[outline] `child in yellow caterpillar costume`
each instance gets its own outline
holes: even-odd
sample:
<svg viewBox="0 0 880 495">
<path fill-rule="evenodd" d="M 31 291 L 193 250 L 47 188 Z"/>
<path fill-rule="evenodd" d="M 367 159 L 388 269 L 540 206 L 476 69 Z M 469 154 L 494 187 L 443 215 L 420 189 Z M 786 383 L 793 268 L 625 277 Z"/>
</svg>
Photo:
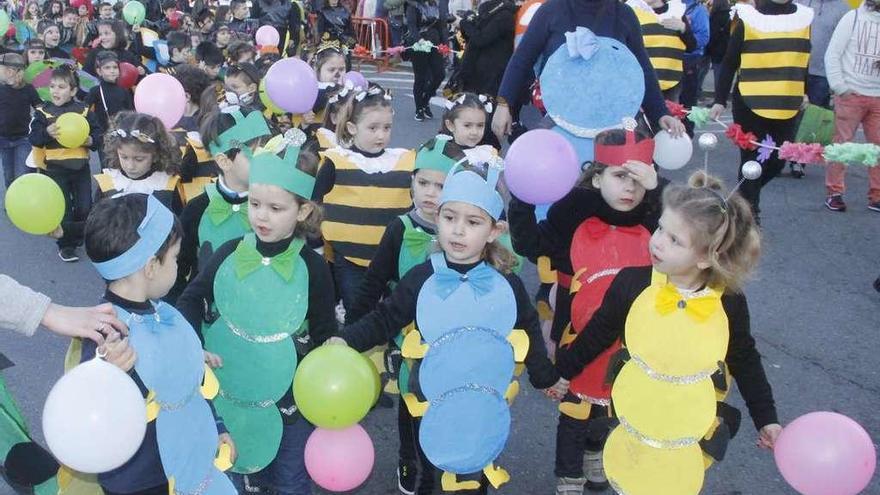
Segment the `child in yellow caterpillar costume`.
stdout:
<svg viewBox="0 0 880 495">
<path fill-rule="evenodd" d="M 740 412 L 723 402 L 729 388 L 731 374 L 736 380 L 759 434 L 759 445 L 771 449 L 780 431 L 771 389 L 749 328 L 749 314 L 745 297 L 740 291 L 742 281 L 757 264 L 761 243 L 749 205 L 737 194 L 725 197 L 716 181 L 698 172 L 687 186 L 669 186 L 663 194 L 664 210 L 649 245 L 653 267 L 623 268 L 609 287 L 602 304 L 569 348 L 557 350 L 557 367 L 562 377 L 571 379 L 619 337 L 623 345 L 610 372 L 617 372 L 612 388 L 612 406 L 619 424 L 608 437 L 604 451 L 604 467 L 610 483 L 618 493 L 633 495 L 684 495 L 700 493 L 706 467 L 723 457 L 729 440 L 739 430 Z"/>
</svg>

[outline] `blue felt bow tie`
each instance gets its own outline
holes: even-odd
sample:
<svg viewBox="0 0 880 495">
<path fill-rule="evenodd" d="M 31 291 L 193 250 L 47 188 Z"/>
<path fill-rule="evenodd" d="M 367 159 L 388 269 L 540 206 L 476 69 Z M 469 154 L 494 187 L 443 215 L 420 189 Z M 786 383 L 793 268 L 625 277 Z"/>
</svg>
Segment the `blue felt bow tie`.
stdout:
<svg viewBox="0 0 880 495">
<path fill-rule="evenodd" d="M 491 292 L 494 282 L 495 270 L 485 263 L 481 263 L 464 274 L 458 272 L 447 267 L 440 268 L 439 270 L 435 268 L 435 285 L 438 293 L 442 299 L 447 299 L 462 283 L 468 283 L 474 290 L 475 296 L 479 297 Z"/>
<path fill-rule="evenodd" d="M 148 329 L 153 332 L 159 332 L 165 327 L 174 326 L 176 318 L 176 312 L 172 306 L 164 302 L 154 303 L 155 313 L 142 314 L 130 313 L 130 319 L 141 323 L 143 327 Z M 128 326 L 132 326 L 131 321 Z"/>
<path fill-rule="evenodd" d="M 599 48 L 599 43 L 597 37 L 592 31 L 585 27 L 579 25 L 574 32 L 565 32 L 567 50 L 570 58 L 580 57 L 588 61 L 596 52 Z"/>
</svg>

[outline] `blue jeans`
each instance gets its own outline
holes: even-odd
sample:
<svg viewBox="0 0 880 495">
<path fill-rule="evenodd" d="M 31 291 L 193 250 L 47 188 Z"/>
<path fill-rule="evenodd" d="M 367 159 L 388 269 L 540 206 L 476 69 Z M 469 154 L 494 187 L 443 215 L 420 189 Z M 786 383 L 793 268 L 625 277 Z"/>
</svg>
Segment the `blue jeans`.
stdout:
<svg viewBox="0 0 880 495">
<path fill-rule="evenodd" d="M 336 287 L 343 301 L 343 305 L 346 309 L 351 308 L 356 298 L 360 286 L 366 274 L 367 268 L 355 264 L 348 260 L 337 252 L 334 256 L 334 269 L 333 271 Z"/>
<path fill-rule="evenodd" d="M 26 165 L 26 160 L 31 150 L 31 145 L 27 137 L 9 139 L 9 138 L 0 137 L 0 160 L 3 168 L 5 185 L 8 188 L 15 179 L 20 176 L 30 172 L 29 168 Z"/>
<path fill-rule="evenodd" d="M 826 77 L 809 74 L 806 87 L 806 92 L 810 103 L 830 110 L 831 94 L 830 87 Z"/>
<path fill-rule="evenodd" d="M 304 450 L 306 442 L 314 428 L 298 411 L 293 414 L 297 417 L 293 423 L 284 425 L 280 446 L 275 459 L 263 470 L 253 474 L 245 475 L 230 472 L 229 476 L 239 493 L 249 493 L 245 488 L 246 484 L 251 487 L 271 488 L 273 493 L 279 495 L 310 495 L 312 491 L 312 482 L 306 470 L 304 458 Z"/>
</svg>

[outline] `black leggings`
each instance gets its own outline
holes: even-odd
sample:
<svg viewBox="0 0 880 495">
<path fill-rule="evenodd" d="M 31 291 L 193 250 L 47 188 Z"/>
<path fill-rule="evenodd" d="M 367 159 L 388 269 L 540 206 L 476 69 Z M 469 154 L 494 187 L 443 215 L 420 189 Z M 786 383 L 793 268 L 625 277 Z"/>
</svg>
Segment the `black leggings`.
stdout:
<svg viewBox="0 0 880 495">
<path fill-rule="evenodd" d="M 733 95 L 732 110 L 734 122 L 740 125 L 744 132 L 750 132 L 754 133 L 758 141 L 763 140 L 766 135 L 770 135 L 778 146 L 787 141 L 793 141 L 796 133 L 797 121 L 796 117 L 783 120 L 765 118 L 757 115 L 747 107 L 740 94 L 737 90 Z M 769 158 L 762 165 L 762 174 L 759 180 L 745 180 L 739 189 L 740 194 L 751 204 L 756 218 L 760 213 L 759 201 L 762 187 L 776 177 L 784 167 L 785 161 L 778 158 L 778 153 L 774 151 Z M 742 179 L 741 166 L 745 162 L 756 159 L 758 151 L 741 149 L 740 153 L 741 157 L 740 168 L 737 178 Z"/>
<path fill-rule="evenodd" d="M 428 107 L 430 98 L 435 96 L 436 92 L 443 80 L 445 75 L 444 62 L 442 57 L 435 49 L 428 53 L 422 52 L 412 52 L 410 56 L 414 74 L 413 93 L 415 104 L 417 110 Z"/>
<path fill-rule="evenodd" d="M 555 475 L 561 477 L 579 478 L 584 476 L 583 461 L 585 451 L 598 452 L 602 450 L 609 431 L 608 410 L 606 406 L 592 405 L 588 419 L 584 420 L 576 419 L 560 412 L 557 429 Z"/>
</svg>

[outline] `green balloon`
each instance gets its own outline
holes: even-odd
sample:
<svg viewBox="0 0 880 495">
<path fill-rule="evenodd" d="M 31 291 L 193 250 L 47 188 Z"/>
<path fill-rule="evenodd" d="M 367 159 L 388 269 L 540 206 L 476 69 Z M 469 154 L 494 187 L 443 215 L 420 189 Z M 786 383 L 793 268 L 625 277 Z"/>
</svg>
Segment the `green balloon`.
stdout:
<svg viewBox="0 0 880 495">
<path fill-rule="evenodd" d="M 145 18 L 145 8 L 143 4 L 136 0 L 132 0 L 125 4 L 123 11 L 123 18 L 132 26 L 141 24 Z"/>
<path fill-rule="evenodd" d="M 340 345 L 324 345 L 307 354 L 299 366 L 294 377 L 293 392 L 297 407 L 306 419 L 317 426 L 329 429 L 343 429 L 358 423 L 367 413 L 373 404 L 376 394 L 375 371 L 365 358 L 349 347 Z"/>
<path fill-rule="evenodd" d="M 5 35 L 9 28 L 10 22 L 10 18 L 8 14 L 5 10 L 0 10 L 0 36 L 5 36 Z"/>
<path fill-rule="evenodd" d="M 17 227 L 23 231 L 31 234 L 44 235 L 54 231 L 61 223 L 65 210 L 65 200 L 61 189 L 52 179 L 45 175 L 34 173 L 30 173 L 21 176 L 12 183 L 6 192 L 5 203 L 8 218 Z"/>
</svg>

